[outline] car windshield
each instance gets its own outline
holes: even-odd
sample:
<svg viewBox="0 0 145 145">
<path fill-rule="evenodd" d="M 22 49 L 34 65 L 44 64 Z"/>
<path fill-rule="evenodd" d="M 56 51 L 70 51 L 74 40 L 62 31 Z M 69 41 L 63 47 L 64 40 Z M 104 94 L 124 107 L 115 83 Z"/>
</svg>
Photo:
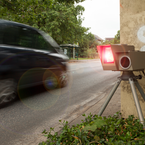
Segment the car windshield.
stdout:
<svg viewBox="0 0 145 145">
<path fill-rule="evenodd" d="M 59 46 L 56 42 L 51 36 L 46 33 L 42 31 L 40 31 L 41 35 L 43 35 L 43 36 L 50 44 L 52 46 L 56 48 L 60 47 Z"/>
</svg>

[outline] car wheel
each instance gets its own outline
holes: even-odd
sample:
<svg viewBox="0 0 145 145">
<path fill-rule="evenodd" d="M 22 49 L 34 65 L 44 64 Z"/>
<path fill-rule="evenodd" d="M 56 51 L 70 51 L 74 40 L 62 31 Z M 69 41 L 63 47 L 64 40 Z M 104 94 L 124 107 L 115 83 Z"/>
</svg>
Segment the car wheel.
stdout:
<svg viewBox="0 0 145 145">
<path fill-rule="evenodd" d="M 66 71 L 62 71 L 60 74 L 59 78 L 59 82 L 61 87 L 64 87 L 68 85 L 69 75 L 68 77 L 68 72 Z"/>
<path fill-rule="evenodd" d="M 7 79 L 5 80 L 0 80 L 0 105 L 10 102 L 11 102 L 16 99 L 17 95 L 17 83 L 12 79 Z"/>
</svg>

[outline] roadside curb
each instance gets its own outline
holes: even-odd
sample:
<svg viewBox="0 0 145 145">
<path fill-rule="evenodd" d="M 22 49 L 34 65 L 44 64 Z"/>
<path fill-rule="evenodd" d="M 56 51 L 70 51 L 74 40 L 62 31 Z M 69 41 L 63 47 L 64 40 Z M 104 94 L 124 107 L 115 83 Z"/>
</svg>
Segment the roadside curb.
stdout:
<svg viewBox="0 0 145 145">
<path fill-rule="evenodd" d="M 100 61 L 100 59 L 87 59 L 83 60 L 69 60 L 68 63 L 76 63 L 83 62 L 96 61 Z"/>
<path fill-rule="evenodd" d="M 96 95 L 100 97 L 99 98 L 97 101 L 93 101 L 97 99 L 92 100 L 89 102 L 87 102 L 91 104 L 88 107 L 87 104 L 82 105 L 82 107 L 83 107 L 81 111 L 76 113 L 75 112 L 76 109 L 80 109 L 78 108 L 74 109 L 72 112 L 72 114 L 71 112 L 68 118 L 68 116 L 63 118 L 62 121 L 68 121 L 68 125 L 70 126 L 79 124 L 86 118 L 82 116 L 82 114 L 86 114 L 87 117 L 90 113 L 93 115 L 97 114 L 100 110 L 101 107 L 105 101 L 107 97 L 109 92 L 110 92 L 110 87 L 105 93 L 101 93 L 98 95 Z M 102 116 L 107 116 L 105 117 L 112 116 L 117 112 L 121 111 L 121 87 L 119 86 L 117 90 L 113 96 L 111 100 L 103 113 Z M 55 132 L 56 132 L 60 133 L 61 131 L 61 127 L 63 126 L 57 123 L 53 127 Z M 45 142 L 47 140 L 46 137 L 44 137 L 41 133 L 41 137 L 37 138 L 36 142 L 34 142 L 38 144 L 43 141 Z M 85 105 L 87 106 L 85 109 Z"/>
<path fill-rule="evenodd" d="M 101 107 L 105 101 L 108 96 L 108 95 L 111 90 L 113 86 L 110 87 L 110 89 L 109 87 L 105 93 L 101 93 L 99 96 L 98 94 L 99 98 L 97 101 L 92 102 L 92 105 L 85 110 L 79 113 L 78 114 L 76 118 L 71 120 L 66 118 L 63 119 L 66 121 L 68 121 L 68 123 L 70 126 L 79 124 L 83 121 L 80 121 L 85 119 L 82 115 L 82 114 L 86 114 L 87 117 L 90 113 L 93 115 L 97 114 L 95 115 L 97 115 L 100 110 Z M 111 100 L 106 108 L 103 113 L 102 116 L 104 116 L 108 117 L 109 115 L 112 116 L 116 113 L 116 112 L 121 111 L 121 87 L 119 86 L 117 90 L 113 96 Z M 96 100 L 95 98 L 94 100 Z"/>
<path fill-rule="evenodd" d="M 79 124 L 78 120 L 80 120 L 80 117 L 84 117 L 81 115 L 85 113 L 91 108 L 92 108 L 106 96 L 106 93 L 100 93 L 98 96 L 99 96 L 99 100 L 98 98 L 97 100 L 97 95 L 95 99 L 90 101 L 87 103 L 76 108 L 67 116 L 62 119 L 62 121 L 68 121 L 68 123 L 70 126 L 75 124 L 72 123 L 77 122 L 77 124 Z M 62 130 L 59 128 L 63 126 L 59 124 L 58 124 L 55 126 L 54 127 L 55 132 L 59 132 Z M 90 104 L 89 105 L 89 106 L 86 105 Z M 78 110 L 80 111 L 75 111 Z"/>
</svg>

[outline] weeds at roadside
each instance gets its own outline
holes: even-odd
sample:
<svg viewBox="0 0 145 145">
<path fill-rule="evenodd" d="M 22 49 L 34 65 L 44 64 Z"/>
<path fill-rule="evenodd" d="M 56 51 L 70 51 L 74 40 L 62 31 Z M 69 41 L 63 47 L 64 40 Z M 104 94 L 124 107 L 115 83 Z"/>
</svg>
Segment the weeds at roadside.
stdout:
<svg viewBox="0 0 145 145">
<path fill-rule="evenodd" d="M 63 121 L 59 120 L 60 124 L 62 125 L 60 134 L 57 133 L 59 132 L 54 132 L 54 129 L 55 128 L 50 128 L 50 132 L 47 132 L 45 129 L 42 133 L 47 137 L 47 141 L 45 142 L 39 143 L 39 145 L 144 145 L 145 143 L 145 130 L 143 130 L 143 126 L 140 122 L 139 119 L 137 119 L 132 115 L 125 119 L 121 117 L 121 112 L 116 112 L 113 117 L 110 116 L 106 118 L 107 117 L 103 117 L 96 115 L 93 116 L 90 112 L 90 114 L 87 118 L 85 114 L 81 115 L 85 117 L 81 124 L 74 125 L 71 127 L 69 126 L 67 121 Z M 52 136 L 52 131 L 54 134 Z"/>
</svg>

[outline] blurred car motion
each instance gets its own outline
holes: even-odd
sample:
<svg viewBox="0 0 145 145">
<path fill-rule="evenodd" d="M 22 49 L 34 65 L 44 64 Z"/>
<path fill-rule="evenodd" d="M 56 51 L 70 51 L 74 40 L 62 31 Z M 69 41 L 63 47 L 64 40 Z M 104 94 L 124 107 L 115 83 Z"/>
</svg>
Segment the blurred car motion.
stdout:
<svg viewBox="0 0 145 145">
<path fill-rule="evenodd" d="M 43 84 L 46 89 L 50 90 L 58 87 L 62 87 L 66 86 L 68 81 L 67 68 L 67 62 L 69 58 L 65 55 L 61 54 L 57 51 L 60 48 L 58 44 L 54 41 L 52 37 L 42 31 L 26 25 L 10 21 L 4 20 L 0 20 L 0 105 L 5 103 L 10 102 L 16 98 L 17 94 L 17 90 L 23 88 Z"/>
</svg>

